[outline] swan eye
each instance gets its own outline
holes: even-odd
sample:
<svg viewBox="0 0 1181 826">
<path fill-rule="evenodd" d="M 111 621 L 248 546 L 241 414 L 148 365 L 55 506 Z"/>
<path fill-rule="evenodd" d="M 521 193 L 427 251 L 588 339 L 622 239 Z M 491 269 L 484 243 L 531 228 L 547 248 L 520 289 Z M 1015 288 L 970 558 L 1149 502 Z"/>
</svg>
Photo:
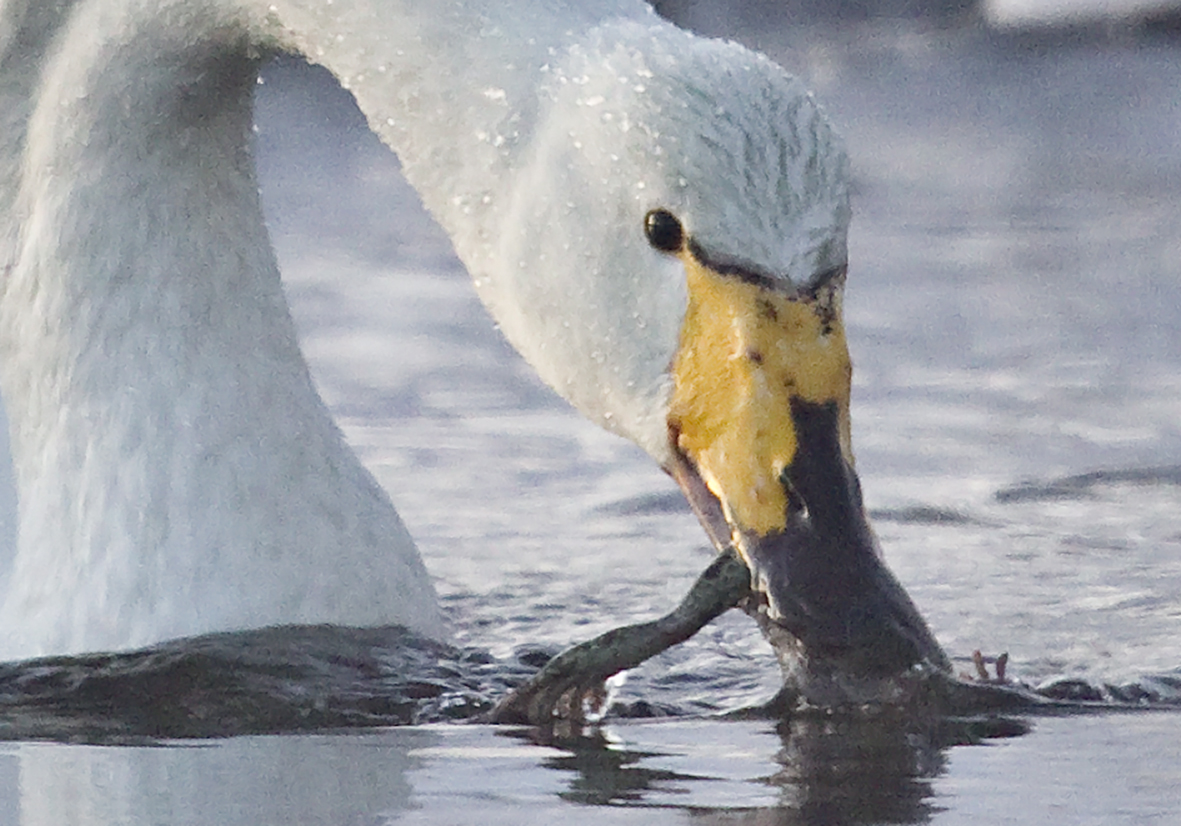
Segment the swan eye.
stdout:
<svg viewBox="0 0 1181 826">
<path fill-rule="evenodd" d="M 644 219 L 644 228 L 645 234 L 651 246 L 660 251 L 672 253 L 680 251 L 684 243 L 684 231 L 678 218 L 666 209 L 656 209 L 647 213 Z"/>
</svg>

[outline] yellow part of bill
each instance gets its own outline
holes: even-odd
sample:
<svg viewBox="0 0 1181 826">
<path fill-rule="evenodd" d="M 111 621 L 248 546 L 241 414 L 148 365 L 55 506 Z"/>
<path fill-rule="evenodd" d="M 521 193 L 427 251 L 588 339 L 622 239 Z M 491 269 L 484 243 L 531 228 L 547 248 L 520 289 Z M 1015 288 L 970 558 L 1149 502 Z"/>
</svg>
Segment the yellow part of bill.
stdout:
<svg viewBox="0 0 1181 826">
<path fill-rule="evenodd" d="M 783 474 L 798 450 L 798 436 L 792 417 L 793 398 L 816 404 L 836 403 L 844 458 L 852 464 L 848 413 L 851 372 L 841 310 L 841 277 L 811 293 L 790 293 L 707 267 L 687 249 L 679 253 L 686 270 L 689 299 L 673 369 L 674 387 L 670 417 L 680 451 L 693 461 L 699 474 L 723 506 L 730 525 L 763 536 L 786 528 L 788 498 Z"/>
</svg>

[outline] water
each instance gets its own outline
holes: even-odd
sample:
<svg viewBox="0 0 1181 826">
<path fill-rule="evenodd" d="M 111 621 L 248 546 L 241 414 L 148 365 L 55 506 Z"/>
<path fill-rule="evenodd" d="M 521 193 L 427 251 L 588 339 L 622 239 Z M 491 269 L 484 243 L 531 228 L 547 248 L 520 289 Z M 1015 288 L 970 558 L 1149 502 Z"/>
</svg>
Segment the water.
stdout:
<svg viewBox="0 0 1181 826">
<path fill-rule="evenodd" d="M 0 811 L 0 824 L 142 824 L 275 826 L 298 824 L 656 824 L 761 825 L 920 823 L 940 824 L 1168 824 L 1177 812 L 1176 768 L 1181 752 L 1177 716 L 1121 715 L 1095 718 L 1056 718 L 1039 721 L 1031 734 L 978 747 L 937 748 L 938 738 L 922 732 L 901 743 L 887 732 L 839 731 L 836 727 L 802 723 L 776 731 L 770 724 L 708 721 L 617 722 L 592 737 L 552 745 L 488 726 L 437 726 L 325 735 L 251 737 L 120 748 L 22 743 L 0 744 L 0 784 L 14 804 Z"/>
<path fill-rule="evenodd" d="M 536 664 L 534 644 L 545 650 L 668 610 L 712 555 L 669 481 L 636 449 L 584 422 L 538 382 L 493 329 L 450 251 L 344 95 L 322 76 L 287 62 L 269 70 L 258 100 L 262 183 L 294 312 L 318 383 L 352 444 L 390 492 L 421 548 L 452 622 L 455 650 L 435 650 L 398 636 L 303 629 L 190 642 L 135 656 L 17 665 L 0 674 L 3 732 L 19 740 L 0 748 L 0 824 L 510 822 L 883 823 L 1166 823 L 1181 806 L 1181 715 L 1164 712 L 1032 718 L 1030 733 L 967 747 L 980 734 L 853 720 L 801 720 L 778 732 L 772 723 L 689 718 L 611 722 L 600 733 L 538 744 L 496 727 L 431 725 L 373 732 L 355 726 L 464 717 Z M 1181 278 L 1181 46 L 1152 39 L 1046 46 L 959 30 L 932 33 L 880 23 L 853 30 L 788 34 L 735 21 L 729 34 L 748 37 L 809 81 L 849 140 L 857 184 L 847 315 L 854 373 L 854 443 L 865 493 L 890 563 L 961 668 L 973 649 L 1011 653 L 1010 671 L 1032 684 L 1064 677 L 1173 692 L 1181 675 L 1181 485 Z M 733 710 L 771 696 L 777 681 L 773 660 L 752 624 L 735 613 L 631 674 L 617 693 L 622 707 L 687 715 Z M 324 727 L 350 727 L 336 733 L 178 740 Z M 30 738 L 124 744 L 118 747 L 30 742 Z M 1055 483 L 1097 469 L 1106 475 Z"/>
</svg>

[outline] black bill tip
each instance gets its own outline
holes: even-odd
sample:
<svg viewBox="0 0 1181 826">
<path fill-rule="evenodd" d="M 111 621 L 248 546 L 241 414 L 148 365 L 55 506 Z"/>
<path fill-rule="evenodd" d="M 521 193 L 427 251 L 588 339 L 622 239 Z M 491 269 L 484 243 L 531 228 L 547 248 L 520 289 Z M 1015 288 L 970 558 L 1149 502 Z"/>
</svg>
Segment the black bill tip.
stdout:
<svg viewBox="0 0 1181 826">
<path fill-rule="evenodd" d="M 840 447 L 838 406 L 793 400 L 791 413 L 798 435 L 798 451 L 781 479 L 789 492 L 790 509 L 785 530 L 764 536 L 742 535 L 743 553 L 752 569 L 753 587 L 765 600 L 756 610 L 787 672 L 800 682 L 805 695 L 818 693 L 813 683 L 824 683 L 826 696 L 836 675 L 849 684 L 887 680 L 916 668 L 950 671 L 950 662 L 901 584 L 886 566 L 862 504 L 859 480 Z"/>
</svg>

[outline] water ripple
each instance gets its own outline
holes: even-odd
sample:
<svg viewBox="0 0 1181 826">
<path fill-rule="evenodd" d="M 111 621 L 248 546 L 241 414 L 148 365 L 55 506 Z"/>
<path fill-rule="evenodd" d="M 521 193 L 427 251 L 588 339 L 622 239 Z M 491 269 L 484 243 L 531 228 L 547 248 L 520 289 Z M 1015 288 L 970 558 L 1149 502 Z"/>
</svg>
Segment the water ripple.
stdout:
<svg viewBox="0 0 1181 826">
<path fill-rule="evenodd" d="M 548 647 L 524 646 L 502 660 L 476 648 L 458 648 L 427 640 L 398 627 L 361 629 L 330 626 L 288 626 L 183 639 L 132 652 L 48 658 L 0 665 L 0 738 L 112 744 L 141 743 L 180 738 L 214 738 L 250 734 L 356 729 L 478 719 L 499 698 L 534 674 L 556 652 Z M 704 662 L 693 662 L 652 677 L 639 672 L 609 707 L 607 718 L 710 716 L 720 710 L 715 701 L 736 689 L 724 663 Z M 1031 713 L 1181 706 L 1181 670 L 1120 684 L 1063 677 L 1036 686 L 1013 684 L 1021 690 L 1056 703 Z"/>
</svg>

